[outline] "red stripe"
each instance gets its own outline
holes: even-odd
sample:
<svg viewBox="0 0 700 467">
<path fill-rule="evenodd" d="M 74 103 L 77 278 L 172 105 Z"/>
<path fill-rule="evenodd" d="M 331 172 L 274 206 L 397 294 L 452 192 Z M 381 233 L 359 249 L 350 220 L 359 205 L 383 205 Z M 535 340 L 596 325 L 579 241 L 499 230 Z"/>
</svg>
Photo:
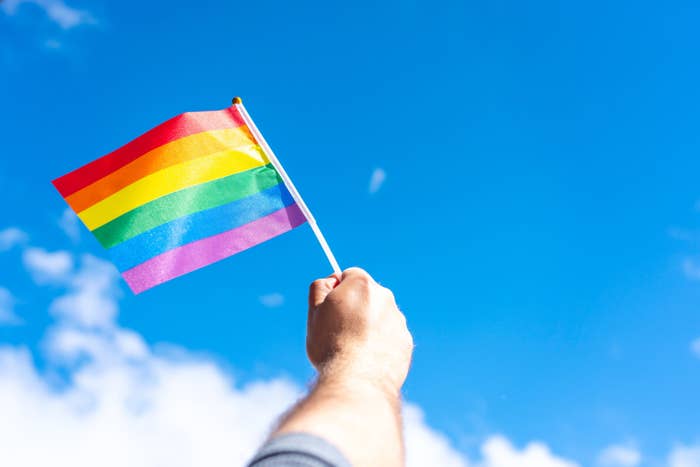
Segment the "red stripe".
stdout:
<svg viewBox="0 0 700 467">
<path fill-rule="evenodd" d="M 71 172 L 53 181 L 54 185 L 64 198 L 76 192 L 135 160 L 147 152 L 169 142 L 194 134 L 206 131 L 233 128 L 245 125 L 244 120 L 234 106 L 218 111 L 190 112 L 179 115 L 161 124 L 118 149 Z"/>
</svg>

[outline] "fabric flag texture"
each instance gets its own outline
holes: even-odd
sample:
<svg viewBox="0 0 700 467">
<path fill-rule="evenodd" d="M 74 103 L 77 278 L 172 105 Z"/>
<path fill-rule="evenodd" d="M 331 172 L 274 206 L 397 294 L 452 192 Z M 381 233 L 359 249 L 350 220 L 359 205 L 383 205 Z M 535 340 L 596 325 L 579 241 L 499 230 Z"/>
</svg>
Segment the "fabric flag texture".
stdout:
<svg viewBox="0 0 700 467">
<path fill-rule="evenodd" d="M 109 252 L 115 264 L 134 293 L 139 293 L 157 285 L 245 250 L 303 224 L 306 219 L 237 108 L 233 106 L 221 111 L 184 113 L 167 121 L 113 152 L 53 181 L 55 187 L 86 226 Z"/>
</svg>

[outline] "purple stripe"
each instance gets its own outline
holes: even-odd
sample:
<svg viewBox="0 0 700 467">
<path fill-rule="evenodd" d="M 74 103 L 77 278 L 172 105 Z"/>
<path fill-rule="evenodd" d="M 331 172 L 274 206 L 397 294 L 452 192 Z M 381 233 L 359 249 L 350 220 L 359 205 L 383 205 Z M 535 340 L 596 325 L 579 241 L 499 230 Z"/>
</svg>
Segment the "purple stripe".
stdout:
<svg viewBox="0 0 700 467">
<path fill-rule="evenodd" d="M 203 267 L 245 250 L 290 230 L 304 223 L 306 220 L 296 203 L 237 228 L 181 246 L 154 257 L 137 266 L 122 273 L 122 275 L 134 293 L 137 294 L 169 280 Z"/>
</svg>

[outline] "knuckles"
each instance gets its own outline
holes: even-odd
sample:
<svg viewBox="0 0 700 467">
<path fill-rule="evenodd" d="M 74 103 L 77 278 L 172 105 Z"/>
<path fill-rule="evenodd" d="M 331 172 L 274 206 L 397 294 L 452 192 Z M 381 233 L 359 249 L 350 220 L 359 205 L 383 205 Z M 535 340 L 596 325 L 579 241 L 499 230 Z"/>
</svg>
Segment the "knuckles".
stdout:
<svg viewBox="0 0 700 467">
<path fill-rule="evenodd" d="M 364 282 L 368 283 L 372 280 L 370 275 L 364 270 L 360 268 L 356 267 L 351 267 L 342 272 L 342 276 L 343 280 L 351 279 L 354 280 L 360 280 Z"/>
</svg>

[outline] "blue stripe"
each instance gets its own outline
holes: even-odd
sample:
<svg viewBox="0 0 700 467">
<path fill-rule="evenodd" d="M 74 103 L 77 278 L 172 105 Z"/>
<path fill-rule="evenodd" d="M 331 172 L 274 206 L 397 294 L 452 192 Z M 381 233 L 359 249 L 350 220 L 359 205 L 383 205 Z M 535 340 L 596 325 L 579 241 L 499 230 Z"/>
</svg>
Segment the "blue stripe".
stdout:
<svg viewBox="0 0 700 467">
<path fill-rule="evenodd" d="M 121 243 L 108 250 L 119 271 L 125 271 L 134 267 L 153 257 L 180 246 L 237 228 L 292 204 L 293 199 L 284 185 L 280 184 L 273 187 L 239 200 L 214 208 L 188 215 L 159 226 Z"/>
</svg>

